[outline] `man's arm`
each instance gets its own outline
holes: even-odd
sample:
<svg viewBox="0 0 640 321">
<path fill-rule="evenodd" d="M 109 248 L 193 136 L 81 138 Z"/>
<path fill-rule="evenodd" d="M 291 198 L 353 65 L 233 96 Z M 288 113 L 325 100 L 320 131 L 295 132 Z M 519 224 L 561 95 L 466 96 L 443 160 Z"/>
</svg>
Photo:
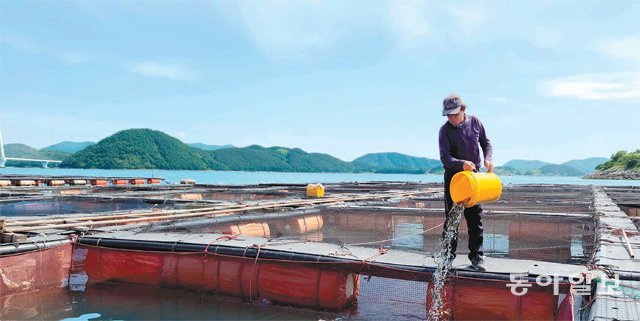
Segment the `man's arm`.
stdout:
<svg viewBox="0 0 640 321">
<path fill-rule="evenodd" d="M 439 139 L 440 159 L 443 165 L 447 168 L 453 169 L 459 171 L 464 169 L 464 165 L 465 161 L 455 158 L 451 154 L 451 148 L 449 140 L 444 129 L 441 129 L 439 133 Z"/>
</svg>

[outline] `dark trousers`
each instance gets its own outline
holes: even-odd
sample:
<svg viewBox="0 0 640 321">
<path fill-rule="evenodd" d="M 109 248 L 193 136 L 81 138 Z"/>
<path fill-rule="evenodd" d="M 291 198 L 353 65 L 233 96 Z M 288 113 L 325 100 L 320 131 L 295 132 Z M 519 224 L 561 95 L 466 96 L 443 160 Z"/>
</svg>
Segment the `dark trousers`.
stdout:
<svg viewBox="0 0 640 321">
<path fill-rule="evenodd" d="M 477 205 L 465 209 L 464 214 L 468 229 L 469 239 L 469 243 L 468 247 L 470 251 L 468 256 L 470 260 L 475 257 L 484 255 L 483 250 L 483 227 L 481 218 L 482 210 L 483 212 L 481 205 Z M 449 213 L 453 206 L 453 202 L 451 198 L 449 190 L 452 177 L 456 174 L 454 172 L 445 171 L 444 177 L 445 211 L 445 222 L 444 226 L 446 227 L 449 219 Z M 457 235 L 452 241 L 452 253 L 455 255 L 458 240 Z"/>
</svg>

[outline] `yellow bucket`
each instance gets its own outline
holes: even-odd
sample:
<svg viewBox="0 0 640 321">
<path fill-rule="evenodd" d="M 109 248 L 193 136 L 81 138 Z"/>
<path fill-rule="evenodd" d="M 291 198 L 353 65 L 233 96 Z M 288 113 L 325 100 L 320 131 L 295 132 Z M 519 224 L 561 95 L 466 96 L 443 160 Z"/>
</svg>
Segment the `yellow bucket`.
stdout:
<svg viewBox="0 0 640 321">
<path fill-rule="evenodd" d="M 493 173 L 478 173 L 467 171 L 462 171 L 454 175 L 451 181 L 450 188 L 450 194 L 454 203 L 459 203 L 469 199 L 465 206 L 468 208 L 478 204 L 494 202 L 500 198 L 502 191 L 501 181 L 497 175 Z"/>
</svg>

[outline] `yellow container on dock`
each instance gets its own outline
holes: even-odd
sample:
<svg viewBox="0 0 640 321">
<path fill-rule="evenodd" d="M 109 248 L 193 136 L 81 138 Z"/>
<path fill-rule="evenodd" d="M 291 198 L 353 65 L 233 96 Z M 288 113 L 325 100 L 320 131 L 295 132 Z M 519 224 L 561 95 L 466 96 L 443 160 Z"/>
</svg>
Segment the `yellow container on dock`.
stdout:
<svg viewBox="0 0 640 321">
<path fill-rule="evenodd" d="M 323 197 L 325 193 L 325 187 L 321 184 L 309 184 L 306 188 L 307 193 L 307 197 Z"/>
<path fill-rule="evenodd" d="M 454 175 L 451 181 L 450 188 L 451 197 L 454 203 L 458 203 L 463 202 L 468 199 L 469 200 L 464 207 L 471 207 L 478 204 L 494 202 L 500 198 L 502 191 L 501 181 L 497 175 L 493 173 L 478 173 L 467 171 L 462 171 Z"/>
</svg>

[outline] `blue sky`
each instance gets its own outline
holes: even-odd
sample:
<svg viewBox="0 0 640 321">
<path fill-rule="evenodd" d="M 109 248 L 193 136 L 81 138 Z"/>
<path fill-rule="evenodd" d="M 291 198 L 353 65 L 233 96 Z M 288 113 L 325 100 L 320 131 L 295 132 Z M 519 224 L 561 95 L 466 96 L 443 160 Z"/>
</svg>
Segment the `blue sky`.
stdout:
<svg viewBox="0 0 640 321">
<path fill-rule="evenodd" d="M 459 92 L 469 105 L 468 112 L 480 117 L 494 146 L 494 160 L 498 165 L 512 159 L 537 159 L 554 163 L 595 156 L 607 157 L 616 151 L 640 149 L 640 1 L 302 1 L 31 1 L 1 0 L 0 5 L 0 123 L 5 143 L 20 142 L 39 148 L 62 141 L 97 141 L 122 129 L 143 127 L 160 130 L 189 143 L 301 147 L 307 151 L 328 153 L 347 161 L 370 152 L 392 151 L 432 158 L 438 158 L 437 131 L 446 120 L 441 115 L 441 99 L 451 92 Z"/>
</svg>

